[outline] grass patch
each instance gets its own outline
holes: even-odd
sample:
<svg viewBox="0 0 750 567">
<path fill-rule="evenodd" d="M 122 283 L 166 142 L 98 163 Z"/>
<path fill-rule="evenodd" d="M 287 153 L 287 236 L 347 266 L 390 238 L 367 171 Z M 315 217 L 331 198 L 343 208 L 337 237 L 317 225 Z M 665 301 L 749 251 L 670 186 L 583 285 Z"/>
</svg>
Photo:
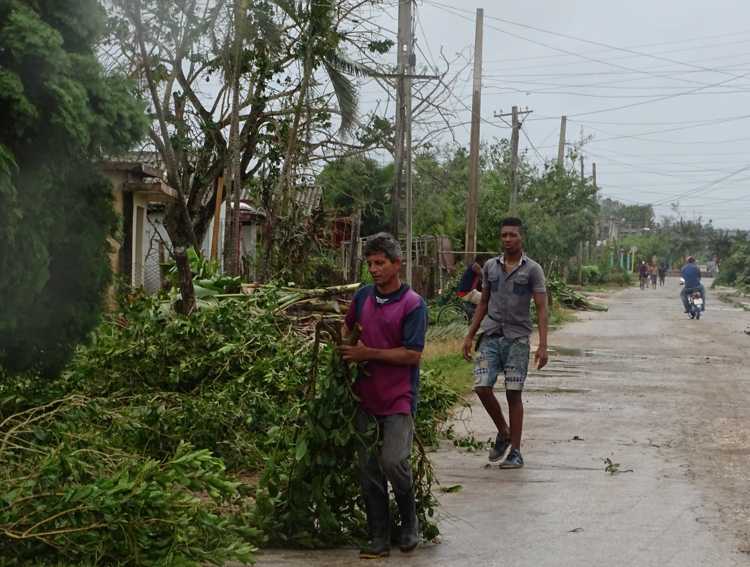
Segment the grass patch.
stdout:
<svg viewBox="0 0 750 567">
<path fill-rule="evenodd" d="M 718 293 L 719 300 L 734 307 L 742 309 L 746 311 L 750 311 L 750 304 L 746 303 L 742 301 L 741 297 L 735 296 L 728 293 Z"/>
<path fill-rule="evenodd" d="M 549 311 L 549 326 L 556 329 L 566 323 L 576 321 L 576 310 L 568 309 L 556 305 Z M 536 327 L 534 333 L 537 333 Z"/>
<path fill-rule="evenodd" d="M 470 392 L 473 384 L 472 369 L 472 363 L 464 360 L 460 352 L 462 341 L 458 341 L 457 349 L 453 350 L 453 352 L 443 351 L 438 354 L 427 355 L 422 365 L 422 368 L 439 371 L 446 378 L 448 387 L 463 397 Z"/>
</svg>

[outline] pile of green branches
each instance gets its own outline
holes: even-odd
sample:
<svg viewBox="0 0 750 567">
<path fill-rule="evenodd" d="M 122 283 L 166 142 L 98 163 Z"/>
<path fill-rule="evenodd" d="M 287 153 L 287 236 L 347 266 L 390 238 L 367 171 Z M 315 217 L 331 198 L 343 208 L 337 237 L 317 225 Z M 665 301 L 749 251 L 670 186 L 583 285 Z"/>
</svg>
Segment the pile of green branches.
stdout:
<svg viewBox="0 0 750 567">
<path fill-rule="evenodd" d="M 161 459 L 151 458 L 109 435 L 107 422 L 127 420 L 113 404 L 75 395 L 5 416 L 0 423 L 0 460 L 3 464 L 0 474 L 0 561 L 4 565 L 39 565 L 58 561 L 146 565 L 197 565 L 205 561 L 219 565 L 229 559 L 252 560 L 253 547 L 250 542 L 257 538 L 256 530 L 248 527 L 242 519 L 248 514 L 239 493 L 239 484 L 228 477 L 223 462 L 205 449 L 197 450 L 185 442 Z M 236 512 L 227 515 L 222 511 L 225 506 L 235 506 Z"/>
<path fill-rule="evenodd" d="M 607 311 L 609 307 L 589 301 L 583 294 L 577 292 L 561 280 L 550 278 L 547 282 L 547 290 L 551 295 L 553 302 L 568 308 L 578 310 L 601 311 Z"/>
<path fill-rule="evenodd" d="M 352 371 L 336 353 L 340 316 L 317 314 L 312 321 L 291 316 L 290 291 L 267 286 L 241 298 L 225 298 L 186 317 L 165 310 L 159 300 L 141 299 L 101 326 L 90 346 L 80 350 L 73 362 L 58 380 L 42 384 L 36 377 L 0 376 L 0 457 L 4 465 L 0 478 L 0 562 L 19 565 L 33 558 L 98 561 L 139 565 L 196 565 L 203 561 L 249 560 L 253 546 L 274 545 L 314 547 L 352 543 L 364 537 L 366 524 L 359 495 L 355 453 L 360 441 L 352 422 L 357 403 L 351 391 Z M 432 470 L 423 445 L 433 445 L 458 396 L 437 373 L 424 372 L 417 425 L 420 442 L 413 458 L 424 538 L 437 536 Z M 298 301 L 310 300 L 309 294 L 299 293 Z"/>
</svg>

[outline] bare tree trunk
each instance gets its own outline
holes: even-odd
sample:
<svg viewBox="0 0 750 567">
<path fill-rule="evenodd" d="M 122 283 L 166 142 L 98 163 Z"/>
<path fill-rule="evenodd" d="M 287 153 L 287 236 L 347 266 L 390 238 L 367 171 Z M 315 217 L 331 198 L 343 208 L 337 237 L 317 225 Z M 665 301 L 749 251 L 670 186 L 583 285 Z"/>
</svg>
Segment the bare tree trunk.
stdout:
<svg viewBox="0 0 750 567">
<path fill-rule="evenodd" d="M 286 215 L 289 211 L 290 204 L 291 182 L 290 178 L 296 164 L 298 151 L 297 139 L 301 120 L 313 72 L 313 40 L 311 36 L 312 21 L 311 19 L 306 34 L 306 45 L 305 58 L 303 64 L 303 73 L 298 100 L 294 110 L 294 116 L 292 125 L 288 133 L 287 146 L 279 181 L 279 187 L 281 195 L 281 204 L 280 211 L 282 215 Z"/>
<path fill-rule="evenodd" d="M 185 230 L 185 226 L 190 226 L 190 219 L 186 218 L 182 209 L 178 204 L 170 207 L 165 218 L 165 224 L 173 246 L 173 252 L 178 272 L 179 286 L 181 298 L 176 307 L 178 312 L 187 315 L 193 312 L 196 304 L 190 264 L 187 251 L 190 247 L 194 245 L 191 231 Z"/>
<path fill-rule="evenodd" d="M 149 58 L 145 43 L 145 31 L 142 19 L 141 2 L 137 1 L 132 6 L 131 17 L 135 27 L 139 54 L 142 60 L 148 89 L 158 122 L 161 138 L 155 139 L 160 154 L 167 168 L 167 178 L 170 184 L 177 192 L 177 201 L 170 204 L 167 212 L 166 227 L 173 245 L 180 283 L 181 300 L 177 310 L 185 315 L 191 313 L 195 307 L 195 294 L 192 282 L 192 275 L 186 250 L 192 246 L 199 248 L 187 208 L 187 202 L 184 189 L 180 175 L 176 153 L 171 142 L 171 135 L 168 124 L 166 110 L 160 98 L 156 80 L 150 71 L 150 67 L 147 62 Z"/>
<path fill-rule="evenodd" d="M 234 44 L 231 64 L 232 102 L 229 141 L 231 192 L 228 193 L 225 221 L 228 225 L 225 231 L 224 266 L 225 273 L 235 276 L 240 274 L 240 205 L 242 180 L 241 169 L 241 146 L 239 122 L 240 106 L 240 93 L 241 55 L 245 14 L 247 0 L 234 0 Z M 228 206 L 230 202 L 234 203 L 232 209 Z"/>
</svg>

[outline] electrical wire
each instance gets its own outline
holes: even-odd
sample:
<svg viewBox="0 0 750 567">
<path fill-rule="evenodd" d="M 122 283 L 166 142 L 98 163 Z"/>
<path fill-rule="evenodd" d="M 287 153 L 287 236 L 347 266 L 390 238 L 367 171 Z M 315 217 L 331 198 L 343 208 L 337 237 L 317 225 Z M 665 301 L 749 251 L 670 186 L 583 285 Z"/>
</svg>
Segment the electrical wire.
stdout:
<svg viewBox="0 0 750 567">
<path fill-rule="evenodd" d="M 497 21 L 522 28 L 550 35 L 557 37 L 580 42 L 605 48 L 611 50 L 623 52 L 634 55 L 651 58 L 652 59 L 709 71 L 715 71 L 708 68 L 646 52 L 640 52 L 630 48 L 612 45 L 602 42 L 574 36 L 567 34 L 533 26 L 494 16 L 486 16 L 487 19 Z M 467 11 L 450 6 L 434 0 L 424 0 L 434 5 L 452 9 L 456 11 L 465 12 Z"/>
</svg>

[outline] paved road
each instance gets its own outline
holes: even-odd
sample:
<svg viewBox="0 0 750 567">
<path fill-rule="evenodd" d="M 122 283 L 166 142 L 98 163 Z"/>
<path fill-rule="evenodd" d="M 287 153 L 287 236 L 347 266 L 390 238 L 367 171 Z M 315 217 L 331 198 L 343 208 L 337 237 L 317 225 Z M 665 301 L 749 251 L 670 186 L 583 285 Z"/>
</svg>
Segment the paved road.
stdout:
<svg viewBox="0 0 750 567">
<path fill-rule="evenodd" d="M 440 479 L 445 485 L 462 484 L 461 492 L 442 495 L 442 543 L 424 545 L 408 558 L 396 550 L 391 558 L 378 562 L 418 567 L 466 565 L 528 567 L 555 566 L 726 567 L 750 564 L 750 374 L 745 363 L 750 340 L 743 332 L 750 322 L 750 313 L 718 303 L 709 294 L 707 315 L 700 321 L 687 321 L 676 299 L 679 287 L 672 278 L 665 289 L 651 290 L 628 289 L 610 296 L 608 313 L 585 313 L 550 338 L 557 351 L 548 369 L 530 376 L 526 396 L 525 469 L 512 471 L 485 468 L 485 454 L 464 453 L 447 446 L 434 455 Z M 355 549 L 315 552 L 272 551 L 261 555 L 258 565 L 271 567 L 359 565 Z M 481 407 L 475 405 L 467 423 L 477 438 L 487 439 L 493 430 Z M 624 472 L 613 475 L 606 473 L 604 459 L 611 458 Z"/>
</svg>

